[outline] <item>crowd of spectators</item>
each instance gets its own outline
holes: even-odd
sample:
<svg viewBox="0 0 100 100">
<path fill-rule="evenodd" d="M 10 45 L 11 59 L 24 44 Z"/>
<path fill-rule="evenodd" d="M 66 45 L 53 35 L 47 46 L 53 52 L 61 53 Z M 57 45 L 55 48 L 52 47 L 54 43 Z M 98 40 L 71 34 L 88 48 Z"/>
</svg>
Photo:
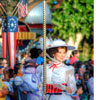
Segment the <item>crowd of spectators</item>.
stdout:
<svg viewBox="0 0 100 100">
<path fill-rule="evenodd" d="M 43 64 L 43 52 L 42 50 L 38 50 L 38 54 L 39 54 L 37 58 L 33 59 L 30 57 L 25 53 L 24 52 L 21 56 L 21 61 L 17 62 L 12 70 L 8 65 L 6 58 L 0 58 L 0 100 L 42 100 L 43 98 L 43 91 L 41 91 L 41 85 L 37 76 L 36 70 L 38 66 L 39 65 Z M 72 53 L 72 56 L 64 62 L 64 63 L 68 65 L 72 65 L 74 67 L 75 75 L 77 90 L 71 97 L 74 99 L 72 100 L 93 100 L 94 92 L 93 88 L 94 86 L 94 77 L 93 73 L 94 71 L 94 67 L 93 60 L 91 60 L 83 62 L 78 59 L 79 55 L 79 51 L 78 50 L 74 50 Z M 47 63 L 50 63 L 50 60 L 48 60 Z"/>
</svg>

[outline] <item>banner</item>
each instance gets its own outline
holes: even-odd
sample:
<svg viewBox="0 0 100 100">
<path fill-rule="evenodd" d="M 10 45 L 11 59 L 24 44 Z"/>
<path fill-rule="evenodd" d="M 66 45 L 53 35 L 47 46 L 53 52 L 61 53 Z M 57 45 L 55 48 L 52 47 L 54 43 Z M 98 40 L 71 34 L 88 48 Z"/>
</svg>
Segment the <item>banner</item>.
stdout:
<svg viewBox="0 0 100 100">
<path fill-rule="evenodd" d="M 7 32 L 8 41 L 9 53 L 9 55 L 10 67 L 13 68 L 16 62 L 16 47 L 17 39 L 16 41 L 17 36 L 16 38 L 17 34 L 16 35 L 17 30 L 17 18 L 13 16 L 9 16 L 11 17 L 7 17 L 8 23 L 7 27 L 8 25 L 7 30 L 8 34 Z"/>
</svg>

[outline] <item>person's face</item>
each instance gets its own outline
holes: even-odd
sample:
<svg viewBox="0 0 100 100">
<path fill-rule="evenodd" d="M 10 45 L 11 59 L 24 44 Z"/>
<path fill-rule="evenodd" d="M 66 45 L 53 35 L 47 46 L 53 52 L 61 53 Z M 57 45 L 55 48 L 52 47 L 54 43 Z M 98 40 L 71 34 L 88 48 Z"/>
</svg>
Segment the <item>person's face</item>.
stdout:
<svg viewBox="0 0 100 100">
<path fill-rule="evenodd" d="M 39 55 L 42 57 L 43 57 L 43 52 Z"/>
<path fill-rule="evenodd" d="M 79 57 L 79 52 L 74 55 L 75 57 Z"/>
<path fill-rule="evenodd" d="M 25 57 L 25 58 L 29 56 L 27 54 L 23 56 Z"/>
<path fill-rule="evenodd" d="M 77 57 L 79 57 L 79 51 L 77 54 Z"/>
<path fill-rule="evenodd" d="M 58 48 L 58 52 L 54 54 L 53 55 L 55 60 L 62 62 L 65 60 L 66 54 L 66 49 L 64 48 Z"/>
<path fill-rule="evenodd" d="M 7 67 L 8 66 L 7 61 L 5 58 L 2 63 L 2 66 Z"/>
<path fill-rule="evenodd" d="M 79 94 L 82 94 L 83 92 L 83 90 L 81 86 L 78 90 Z"/>
<path fill-rule="evenodd" d="M 81 69 L 83 73 L 87 70 L 85 68 L 81 68 Z"/>
<path fill-rule="evenodd" d="M 83 74 L 86 70 L 86 69 L 83 64 L 80 69 L 80 70 Z"/>
</svg>

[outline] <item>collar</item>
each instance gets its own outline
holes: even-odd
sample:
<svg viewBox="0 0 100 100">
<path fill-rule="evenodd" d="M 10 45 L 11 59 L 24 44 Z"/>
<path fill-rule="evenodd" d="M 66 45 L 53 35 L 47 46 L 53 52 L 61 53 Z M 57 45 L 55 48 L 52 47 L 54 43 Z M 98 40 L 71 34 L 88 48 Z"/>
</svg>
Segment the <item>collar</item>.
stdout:
<svg viewBox="0 0 100 100">
<path fill-rule="evenodd" d="M 53 62 L 49 68 L 49 69 L 53 68 L 52 69 L 53 72 L 55 68 L 58 68 L 62 66 L 59 66 L 63 63 L 58 62 L 60 63 L 56 62 Z"/>
</svg>

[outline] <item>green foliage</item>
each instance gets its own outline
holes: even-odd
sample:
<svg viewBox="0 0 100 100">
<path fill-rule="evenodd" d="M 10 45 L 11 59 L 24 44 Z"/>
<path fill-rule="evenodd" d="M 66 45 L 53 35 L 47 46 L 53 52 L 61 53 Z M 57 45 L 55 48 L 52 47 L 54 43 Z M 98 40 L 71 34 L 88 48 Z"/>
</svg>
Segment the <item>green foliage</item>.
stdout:
<svg viewBox="0 0 100 100">
<path fill-rule="evenodd" d="M 60 6 L 60 7 L 53 12 L 52 13 L 52 24 L 54 25 L 53 29 L 53 33 L 51 34 L 56 35 L 58 35 L 58 37 L 64 39 L 64 40 L 71 36 L 74 38 L 75 38 L 76 34 L 77 33 L 79 32 L 83 34 L 84 37 L 85 35 L 88 40 L 90 36 L 91 31 L 92 33 L 93 19 L 93 7 L 94 3 L 93 0 L 64 0 L 64 1 Z M 52 7 L 54 6 L 50 5 L 50 8 L 54 8 Z M 54 0 L 50 0 L 51 2 L 52 3 L 53 1 Z"/>
<path fill-rule="evenodd" d="M 79 46 L 79 50 L 82 51 L 78 54 L 81 54 L 79 56 L 79 60 L 82 61 L 86 61 L 91 59 L 92 57 L 92 49 L 90 48 L 90 44 L 89 44 L 85 41 L 82 47 L 82 45 Z"/>
</svg>

